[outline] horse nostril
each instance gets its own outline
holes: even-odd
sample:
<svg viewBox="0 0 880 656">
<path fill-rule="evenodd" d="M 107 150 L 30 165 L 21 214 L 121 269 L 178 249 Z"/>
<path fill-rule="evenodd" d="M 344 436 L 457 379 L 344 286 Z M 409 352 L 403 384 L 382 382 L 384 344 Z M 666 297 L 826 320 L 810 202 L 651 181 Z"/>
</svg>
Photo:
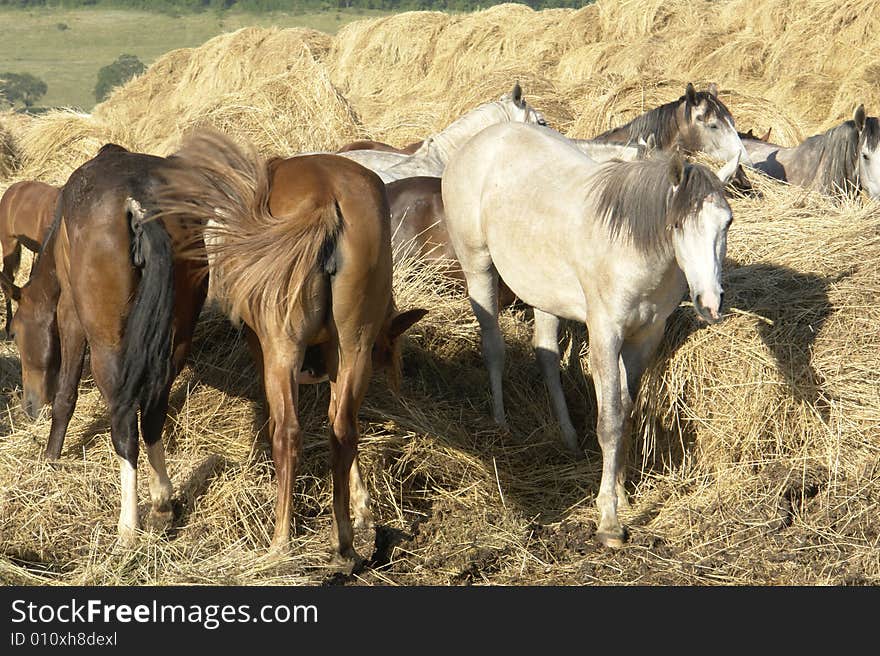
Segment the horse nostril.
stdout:
<svg viewBox="0 0 880 656">
<path fill-rule="evenodd" d="M 703 307 L 702 299 L 702 295 L 701 294 L 697 294 L 694 299 L 694 303 L 697 309 L 699 309 Z"/>
<path fill-rule="evenodd" d="M 719 312 L 724 306 L 724 292 L 721 292 L 720 297 L 719 308 Z"/>
</svg>

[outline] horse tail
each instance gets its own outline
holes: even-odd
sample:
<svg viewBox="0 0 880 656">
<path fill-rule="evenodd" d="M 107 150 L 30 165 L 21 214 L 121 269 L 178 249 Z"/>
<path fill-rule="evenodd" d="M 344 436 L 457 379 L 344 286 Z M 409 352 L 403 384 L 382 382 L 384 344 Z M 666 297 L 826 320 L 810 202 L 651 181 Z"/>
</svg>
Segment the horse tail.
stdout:
<svg viewBox="0 0 880 656">
<path fill-rule="evenodd" d="M 232 319 L 248 316 L 256 323 L 269 323 L 286 329 L 292 325 L 292 313 L 310 301 L 304 292 L 312 275 L 332 272 L 336 241 L 342 226 L 342 217 L 337 202 L 332 202 L 295 216 L 275 217 L 269 211 L 271 176 L 278 159 L 266 161 L 250 146 L 240 146 L 223 134 L 205 130 L 192 135 L 172 158 L 173 166 L 155 193 L 163 219 L 197 228 L 193 239 L 203 235 L 208 255 L 202 255 L 206 264 L 210 262 L 212 279 L 217 285 L 220 297 Z"/>
<path fill-rule="evenodd" d="M 124 206 L 129 226 L 131 242 L 130 255 L 133 266 L 140 272 L 140 279 L 132 306 L 128 315 L 123 342 L 123 360 L 117 387 L 116 407 L 121 410 L 139 404 L 142 414 L 147 413 L 157 405 L 165 392 L 172 373 L 171 359 L 174 303 L 174 281 L 173 252 L 170 237 L 160 222 L 149 220 L 148 214 L 136 199 L 128 197 Z"/>
</svg>

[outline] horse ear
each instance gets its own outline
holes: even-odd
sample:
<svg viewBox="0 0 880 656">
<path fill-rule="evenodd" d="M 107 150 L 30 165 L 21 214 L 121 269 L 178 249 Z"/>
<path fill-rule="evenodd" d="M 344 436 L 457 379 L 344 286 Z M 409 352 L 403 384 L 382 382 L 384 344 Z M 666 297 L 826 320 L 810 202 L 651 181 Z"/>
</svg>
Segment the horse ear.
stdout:
<svg viewBox="0 0 880 656">
<path fill-rule="evenodd" d="M 719 178 L 724 185 L 727 185 L 734 176 L 739 168 L 741 153 L 738 152 L 734 157 L 725 164 L 717 174 Z"/>
<path fill-rule="evenodd" d="M 772 129 L 772 125 L 761 138 L 760 136 L 760 140 L 765 142 L 769 142 L 770 137 Z"/>
<path fill-rule="evenodd" d="M 676 188 L 682 183 L 684 175 L 684 161 L 679 152 L 675 152 L 670 159 L 668 171 L 669 180 L 673 187 Z"/>
<path fill-rule="evenodd" d="M 687 103 L 691 105 L 697 105 L 696 91 L 692 83 L 689 82 L 686 88 L 685 95 Z"/>
<path fill-rule="evenodd" d="M 514 103 L 519 106 L 523 103 L 523 94 L 522 89 L 518 81 L 516 81 L 511 93 L 511 97 Z"/>
<path fill-rule="evenodd" d="M 388 332 L 388 337 L 391 341 L 397 339 L 413 325 L 428 314 L 428 310 L 420 308 L 416 308 L 395 314 L 391 320 Z"/>
<path fill-rule="evenodd" d="M 717 98 L 718 94 L 718 88 L 716 83 L 713 82 L 709 84 L 707 88 L 707 92 L 712 96 L 716 98 Z"/>
<path fill-rule="evenodd" d="M 863 104 L 860 104 L 856 109 L 854 113 L 853 119 L 857 129 L 860 133 L 864 130 L 866 119 L 865 109 Z"/>
<path fill-rule="evenodd" d="M 21 292 L 21 288 L 17 286 L 11 278 L 4 271 L 0 271 L 0 286 L 8 297 L 17 302 L 20 302 Z"/>
<path fill-rule="evenodd" d="M 649 154 L 654 151 L 657 147 L 656 137 L 654 133 L 650 133 L 645 143 L 646 154 Z"/>
</svg>

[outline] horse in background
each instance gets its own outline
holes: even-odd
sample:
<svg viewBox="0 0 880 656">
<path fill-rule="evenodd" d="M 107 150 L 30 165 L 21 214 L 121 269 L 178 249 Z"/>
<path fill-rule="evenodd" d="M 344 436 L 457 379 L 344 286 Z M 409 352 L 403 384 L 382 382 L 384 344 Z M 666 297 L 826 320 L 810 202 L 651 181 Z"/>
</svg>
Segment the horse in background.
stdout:
<svg viewBox="0 0 880 656">
<path fill-rule="evenodd" d="M 880 120 L 876 117 L 867 117 L 863 105 L 859 105 L 855 110 L 852 118 L 822 133 L 809 137 L 797 146 L 788 148 L 764 141 L 747 139 L 743 142 L 752 159 L 756 169 L 775 179 L 813 189 L 827 195 L 852 195 L 864 188 L 872 198 L 880 199 Z"/>
<path fill-rule="evenodd" d="M 3 259 L 2 274 L 10 280 L 14 281 L 20 262 L 22 245 L 36 254 L 40 249 L 44 238 L 53 221 L 56 203 L 61 189 L 39 181 L 22 181 L 13 184 L 5 191 L 0 201 L 0 249 Z M 6 320 L 5 329 L 7 338 L 11 335 L 12 308 L 10 295 L 6 294 Z"/>
<path fill-rule="evenodd" d="M 727 106 L 719 99 L 717 84 L 710 83 L 705 91 L 697 91 L 692 83 L 687 83 L 684 95 L 674 101 L 666 103 L 640 115 L 624 125 L 608 130 L 588 141 L 599 143 L 637 144 L 653 136 L 656 149 L 662 151 L 677 149 L 689 153 L 702 152 L 718 160 L 725 162 L 738 155 L 743 165 L 751 165 L 751 160 L 735 127 L 735 121 Z M 739 168 L 732 181 L 738 190 L 747 191 L 752 188 L 743 169 Z"/>
<path fill-rule="evenodd" d="M 621 546 L 626 538 L 616 512 L 626 504 L 624 463 L 632 409 L 642 375 L 664 334 L 666 321 L 688 290 L 699 317 L 709 323 L 720 321 L 723 301 L 721 271 L 732 214 L 722 189 L 739 165 L 739 151 L 717 175 L 702 165 L 684 163 L 678 154 L 633 162 L 611 161 L 599 164 L 583 154 L 558 134 L 526 125 L 507 124 L 490 127 L 471 140 L 451 160 L 441 180 L 447 227 L 467 281 L 471 306 L 480 325 L 483 356 L 488 369 L 495 422 L 507 428 L 502 391 L 504 344 L 498 323 L 497 282 L 501 276 L 519 299 L 534 307 L 536 355 L 568 448 L 579 451 L 577 435 L 569 416 L 559 377 L 558 327 L 560 318 L 585 322 L 590 336 L 590 363 L 598 404 L 597 433 L 603 456 L 603 474 L 596 502 L 601 515 L 596 538 L 609 547 Z"/>
<path fill-rule="evenodd" d="M 441 191 L 441 179 L 436 177 L 418 176 L 392 181 L 386 185 L 391 217 L 391 238 L 394 264 L 409 258 L 424 261 L 441 262 L 444 275 L 463 284 L 466 280 L 451 244 L 445 221 L 445 214 Z M 517 298 L 500 279 L 498 301 L 502 307 L 512 304 Z"/>
<path fill-rule="evenodd" d="M 33 417 L 45 403 L 52 402 L 52 422 L 45 454 L 50 461 L 60 457 L 68 425 L 75 408 L 86 348 L 91 350 L 91 373 L 110 410 L 112 443 L 119 460 L 122 496 L 118 527 L 120 544 L 131 545 L 139 525 L 137 502 L 138 414 L 149 461 L 152 514 L 166 520 L 171 517 L 172 486 L 166 470 L 162 433 L 171 385 L 190 351 L 194 327 L 207 291 L 207 280 L 197 281 L 191 262 L 175 257 L 184 233 L 148 219 L 156 209 L 151 194 L 168 160 L 129 151 L 109 143 L 93 158 L 74 171 L 62 189 L 55 217 L 27 284 L 19 289 L 7 276 L 0 277 L 0 284 L 20 302 L 12 323 L 12 334 L 21 356 L 24 410 Z"/>
<path fill-rule="evenodd" d="M 405 155 L 412 155 L 423 145 L 424 141 L 420 141 L 414 142 L 402 148 L 397 148 L 386 143 L 377 141 L 367 140 L 359 140 L 346 144 L 335 152 L 339 154 L 352 151 L 365 150 L 369 150 L 393 153 Z"/>
<path fill-rule="evenodd" d="M 509 122 L 517 122 L 547 125 L 543 114 L 535 109 L 526 101 L 521 87 L 517 82 L 510 92 L 501 96 L 499 100 L 485 103 L 465 114 L 440 132 L 426 138 L 421 146 L 413 155 L 407 156 L 401 154 L 372 151 L 349 151 L 341 155 L 358 162 L 379 174 L 385 183 L 406 177 L 425 176 L 440 177 L 449 158 L 472 137 L 490 125 Z"/>
<path fill-rule="evenodd" d="M 399 377 L 400 348 L 398 338 L 427 312 L 419 309 L 398 313 L 392 295 L 392 263 L 389 212 L 384 184 L 376 174 L 348 159 L 332 154 L 314 154 L 266 162 L 251 149 L 243 149 L 221 133 L 202 132 L 189 137 L 174 157 L 176 170 L 158 194 L 164 221 L 183 225 L 208 238 L 212 271 L 229 314 L 249 326 L 249 342 L 262 375 L 269 412 L 269 429 L 277 478 L 276 519 L 271 550 L 286 550 L 289 543 L 292 489 L 302 451 L 303 432 L 298 416 L 298 378 L 309 346 L 320 345 L 331 388 L 329 418 L 334 520 L 332 558 L 346 566 L 356 559 L 349 504 L 353 504 L 356 526 L 372 524 L 368 493 L 361 479 L 357 456 L 359 435 L 358 414 L 374 367 L 390 367 L 392 385 Z M 203 267 L 208 265 L 201 250 L 194 255 Z"/>
</svg>

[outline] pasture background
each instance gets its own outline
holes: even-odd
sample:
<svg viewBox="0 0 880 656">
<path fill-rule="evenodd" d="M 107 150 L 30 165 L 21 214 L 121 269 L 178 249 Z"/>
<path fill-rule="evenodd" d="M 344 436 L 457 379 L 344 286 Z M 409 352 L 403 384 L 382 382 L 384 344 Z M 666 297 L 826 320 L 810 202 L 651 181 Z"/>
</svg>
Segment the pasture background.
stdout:
<svg viewBox="0 0 880 656">
<path fill-rule="evenodd" d="M 14 346 L 2 345 L 0 383 L 7 407 L 0 417 L 0 580 L 23 583 L 270 583 L 465 584 L 469 583 L 870 584 L 880 583 L 880 304 L 880 205 L 864 199 L 840 203 L 752 176 L 761 198 L 735 198 L 725 284 L 729 316 L 718 326 L 700 328 L 687 306 L 672 315 L 658 360 L 642 384 L 629 470 L 632 512 L 622 515 L 632 539 L 622 551 L 606 551 L 593 542 L 601 458 L 595 438 L 595 399 L 587 367 L 588 340 L 582 328 L 570 325 L 563 336 L 563 381 L 575 424 L 582 432 L 586 459 L 574 461 L 561 450 L 553 414 L 530 351 L 530 313 L 515 307 L 501 316 L 508 350 L 504 384 L 513 436 L 501 435 L 492 425 L 477 328 L 464 297 L 424 268 L 400 268 L 395 287 L 399 306 L 432 309 L 407 340 L 402 394 L 395 398 L 377 375 L 361 412 L 362 456 L 379 529 L 357 538 L 369 565 L 352 576 L 330 575 L 323 566 L 330 529 L 326 436 L 327 386 L 305 389 L 301 398 L 306 450 L 294 502 L 297 529 L 289 557 L 266 558 L 273 513 L 274 480 L 255 375 L 240 336 L 215 310 L 204 314 L 191 364 L 177 382 L 166 432 L 171 476 L 177 490 L 175 523 L 165 534 L 146 532 L 137 551 L 112 552 L 118 501 L 118 475 L 103 401 L 87 377 L 59 466 L 51 468 L 38 460 L 50 422 L 25 420 L 16 398 L 20 377 Z M 60 183 L 107 140 L 159 155 L 172 152 L 188 129 L 207 124 L 253 142 L 266 155 L 330 149 L 360 136 L 404 144 L 438 130 L 480 102 L 495 98 L 520 79 L 527 97 L 557 129 L 586 138 L 682 93 L 687 82 L 717 82 L 741 129 L 772 130 L 772 139 L 788 145 L 850 117 L 859 101 L 872 116 L 880 113 L 880 54 L 868 46 L 880 25 L 880 7 L 872 0 L 600 1 L 575 12 L 504 5 L 473 14 L 409 13 L 350 23 L 333 36 L 306 29 L 246 29 L 166 55 L 88 114 L 58 111 L 34 119 L 0 116 L 3 187 L 22 177 Z M 142 516 L 147 508 L 146 475 L 141 477 Z"/>
<path fill-rule="evenodd" d="M 287 12 L 248 13 L 244 12 L 212 12 L 173 14 L 121 9 L 88 9 L 65 10 L 56 8 L 13 9 L 0 8 L 0 70 L 32 74 L 46 82 L 49 89 L 37 104 L 48 107 L 55 106 L 77 107 L 88 110 L 95 104 L 94 89 L 99 68 L 111 63 L 122 53 L 134 54 L 148 66 L 158 57 L 172 49 L 198 46 L 213 36 L 247 26 L 308 27 L 332 34 L 348 22 L 382 14 L 372 10 L 291 13 Z M 58 30 L 58 23 L 68 25 L 66 30 Z"/>
</svg>

